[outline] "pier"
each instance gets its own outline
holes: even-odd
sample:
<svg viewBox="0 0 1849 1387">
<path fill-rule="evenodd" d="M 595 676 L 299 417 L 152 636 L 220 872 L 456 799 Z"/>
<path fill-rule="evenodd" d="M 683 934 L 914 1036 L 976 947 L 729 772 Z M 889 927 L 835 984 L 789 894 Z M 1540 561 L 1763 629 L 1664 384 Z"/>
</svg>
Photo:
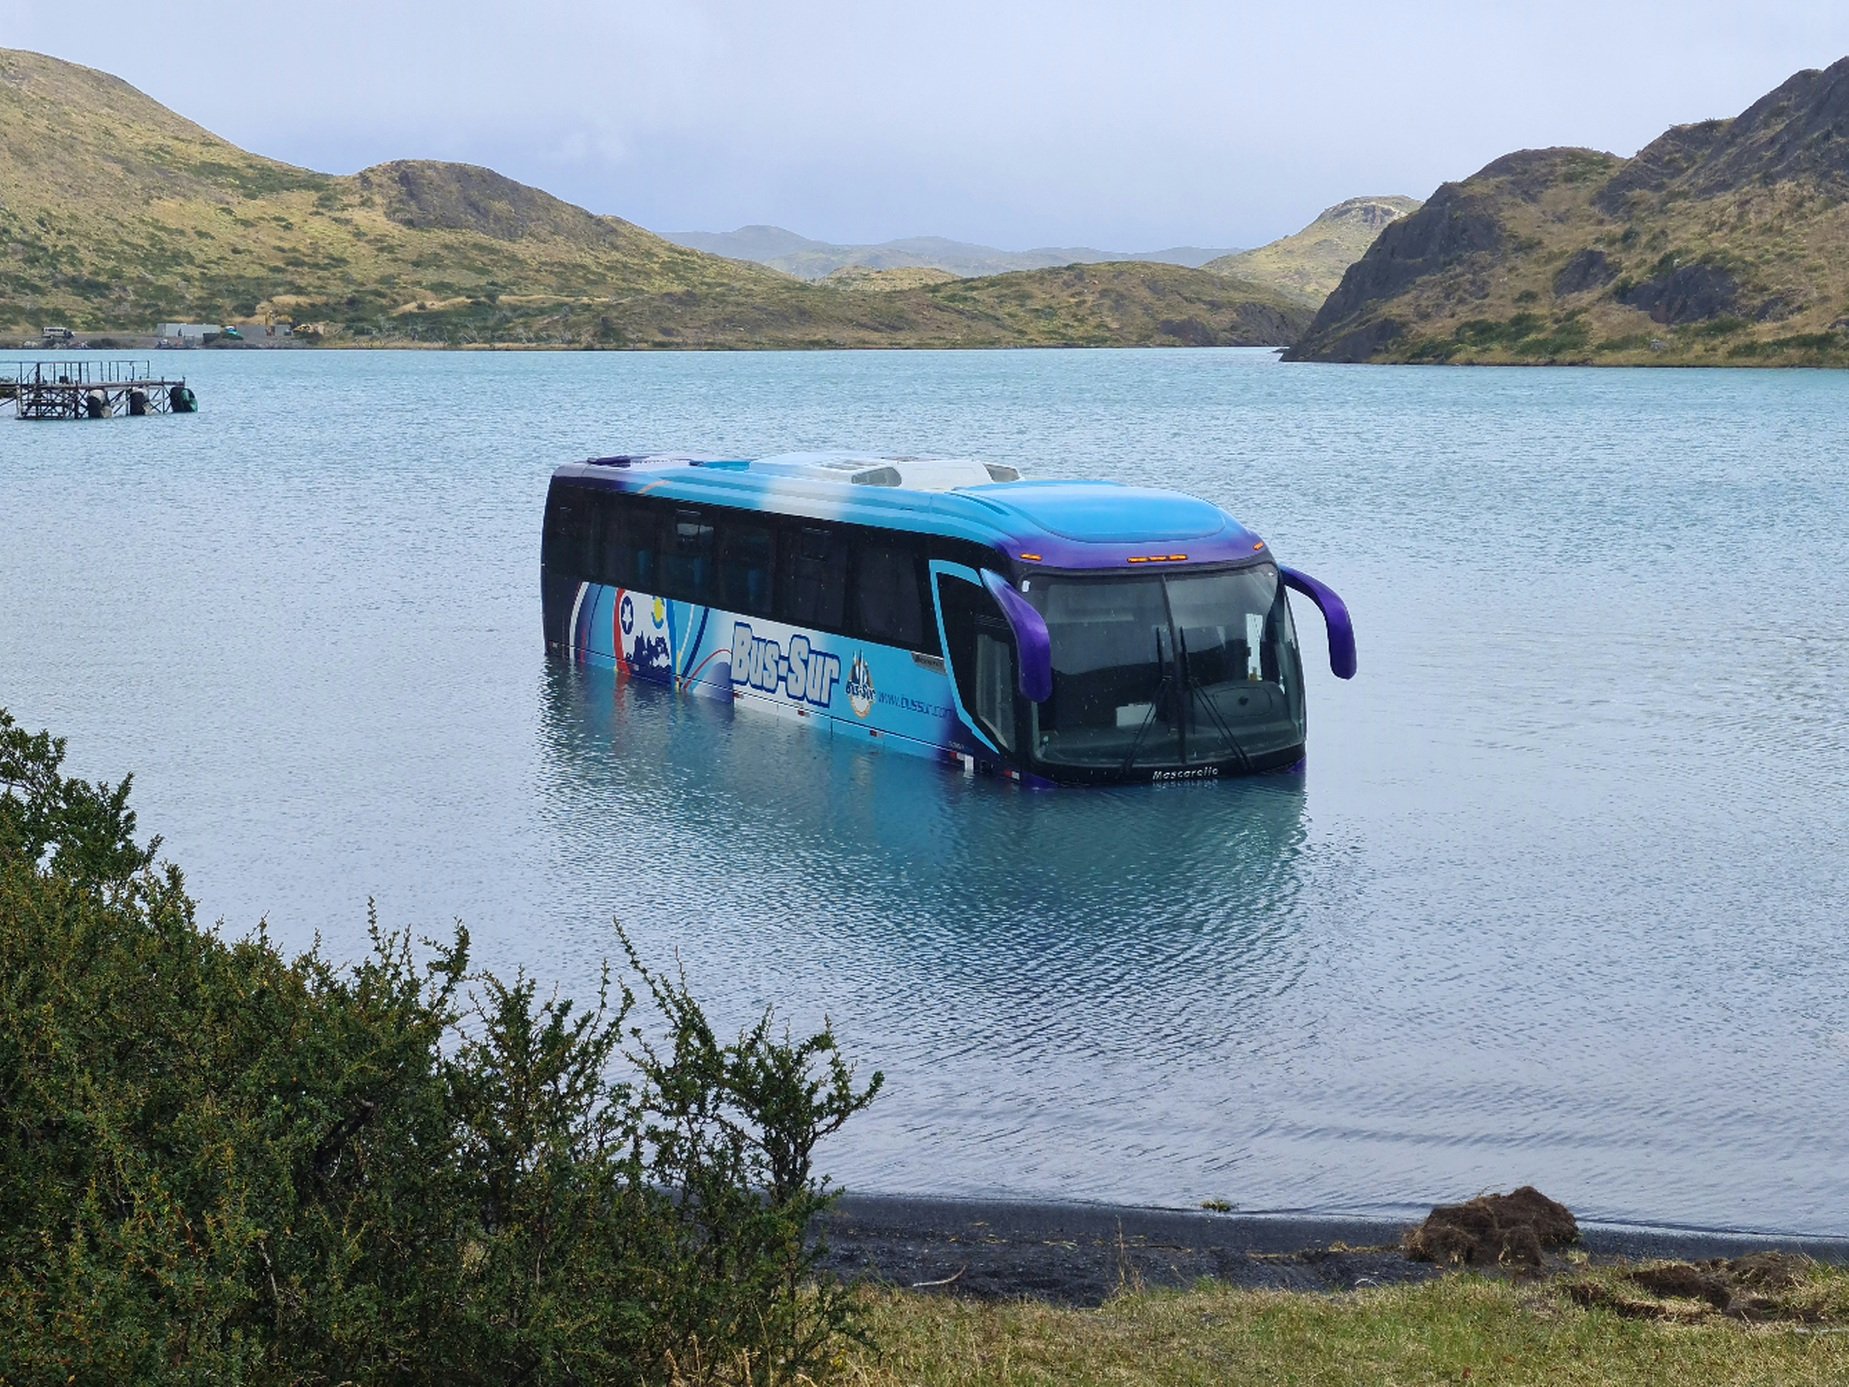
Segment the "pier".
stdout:
<svg viewBox="0 0 1849 1387">
<path fill-rule="evenodd" d="M 150 361 L 69 361 L 16 361 L 10 370 L 0 370 L 0 410 L 10 407 L 20 420 L 85 419 L 197 412 L 196 398 L 183 377 L 169 377 L 156 373 Z"/>
</svg>

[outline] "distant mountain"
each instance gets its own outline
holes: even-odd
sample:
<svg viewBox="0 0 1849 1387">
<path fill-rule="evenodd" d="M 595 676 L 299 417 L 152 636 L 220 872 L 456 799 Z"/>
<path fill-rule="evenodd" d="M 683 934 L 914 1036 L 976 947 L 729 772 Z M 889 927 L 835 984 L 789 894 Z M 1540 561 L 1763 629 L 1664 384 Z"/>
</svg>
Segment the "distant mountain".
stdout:
<svg viewBox="0 0 1849 1387">
<path fill-rule="evenodd" d="M 1674 127 L 1629 159 L 1587 149 L 1533 149 L 1503 156 L 1462 182 L 1446 184 L 1417 212 L 1388 226 L 1323 305 L 1310 332 L 1289 355 L 1297 360 L 1376 361 L 1849 364 L 1849 58 L 1824 69 L 1800 72 L 1736 117 Z"/>
<path fill-rule="evenodd" d="M 1418 209 L 1417 199 L 1402 196 L 1354 197 L 1325 210 L 1306 228 L 1256 249 L 1230 254 L 1206 263 L 1209 271 L 1234 275 L 1300 294 L 1317 306 L 1333 291 L 1350 265 L 1360 258 L 1388 224 Z"/>
<path fill-rule="evenodd" d="M 36 338 L 40 324 L 65 323 L 84 335 L 150 333 L 159 321 L 219 322 L 276 316 L 318 325 L 324 338 L 356 343 L 547 344 L 624 347 L 753 347 L 1284 344 L 1310 320 L 1300 304 L 1249 283 L 1164 265 L 1105 265 L 893 288 L 881 293 L 802 282 L 777 271 L 675 245 L 617 217 L 598 216 L 480 166 L 395 160 L 347 177 L 328 175 L 251 155 L 170 111 L 113 76 L 39 55 L 0 49 L 0 331 Z"/>
<path fill-rule="evenodd" d="M 1113 252 L 1084 247 L 1043 247 L 1018 252 L 931 236 L 913 237 L 866 245 L 836 244 L 813 240 L 779 227 L 753 224 L 728 233 L 666 232 L 661 235 L 679 245 L 734 259 L 762 264 L 806 280 L 821 280 L 844 268 L 883 269 L 920 268 L 941 269 L 958 276 L 971 277 L 1084 263 L 1131 262 L 1159 263 L 1198 268 L 1230 252 L 1218 249 L 1180 247 L 1148 252 Z"/>
</svg>

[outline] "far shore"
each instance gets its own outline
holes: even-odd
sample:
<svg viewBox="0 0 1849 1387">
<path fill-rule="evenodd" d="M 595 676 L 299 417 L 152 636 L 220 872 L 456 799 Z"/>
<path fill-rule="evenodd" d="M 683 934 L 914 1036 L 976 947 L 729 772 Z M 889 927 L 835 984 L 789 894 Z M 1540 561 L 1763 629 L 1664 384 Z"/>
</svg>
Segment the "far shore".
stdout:
<svg viewBox="0 0 1849 1387">
<path fill-rule="evenodd" d="M 162 339 L 146 335 L 100 333 L 82 343 L 51 347 L 35 341 L 0 343 L 0 355 L 54 356 L 152 352 L 183 359 L 201 352 L 287 351 L 568 352 L 582 353 L 713 354 L 852 351 L 859 352 L 1135 351 L 1254 350 L 1285 353 L 1289 346 L 1260 343 L 1198 347 L 1181 342 L 1102 344 L 912 342 L 908 343 L 774 342 L 760 345 L 740 342 L 685 343 L 664 341 L 617 344 L 567 340 L 539 341 L 451 342 L 393 338 L 337 336 L 315 340 L 289 339 L 248 340 L 181 347 L 161 346 Z M 1848 363 L 1824 358 L 1738 361 L 1707 356 L 1691 359 L 1655 354 L 1623 354 L 1592 359 L 1475 359 L 1466 361 L 1358 362 L 1285 361 L 1292 366 L 1506 369 L 1590 368 L 1598 369 L 1807 370 L 1842 370 Z"/>
</svg>

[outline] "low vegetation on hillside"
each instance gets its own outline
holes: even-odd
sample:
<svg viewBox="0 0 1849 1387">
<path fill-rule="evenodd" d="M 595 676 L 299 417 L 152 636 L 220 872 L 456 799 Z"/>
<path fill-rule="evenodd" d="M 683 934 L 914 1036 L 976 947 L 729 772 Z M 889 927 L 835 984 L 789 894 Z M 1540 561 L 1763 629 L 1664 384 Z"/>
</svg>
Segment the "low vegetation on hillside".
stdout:
<svg viewBox="0 0 1849 1387">
<path fill-rule="evenodd" d="M 1302 330 L 1310 314 L 1290 297 L 1166 265 L 1103 265 L 1091 281 L 1051 269 L 968 281 L 954 293 L 917 285 L 879 295 L 802 281 L 773 270 L 683 248 L 615 217 L 597 216 L 481 167 L 405 160 L 338 177 L 250 155 L 105 74 L 34 54 L 0 50 L 0 332 L 34 337 L 42 324 L 68 324 L 84 335 L 150 333 L 158 322 L 288 321 L 315 325 L 323 340 L 342 343 L 551 344 L 620 347 L 737 347 L 1283 344 Z"/>
<path fill-rule="evenodd" d="M 569 342 L 592 346 L 661 348 L 830 347 L 1197 346 L 1279 345 L 1296 339 L 1313 315 L 1305 304 L 1246 282 L 1172 266 L 1105 264 L 944 281 L 880 292 L 787 282 L 753 294 L 686 291 L 623 300 L 532 294 L 493 301 L 464 297 L 409 304 L 380 329 L 380 337 L 465 344 L 496 342 Z"/>
<path fill-rule="evenodd" d="M 114 787 L 65 777 L 62 742 L 26 733 L 0 714 L 0 1383 L 132 1383 L 767 1383 L 828 1376 L 860 1314 L 847 1288 L 814 1274 L 813 1217 L 829 1198 L 811 1166 L 816 1143 L 872 1100 L 881 1079 L 858 1083 L 827 1032 L 793 1039 L 764 1018 L 732 1042 L 720 1039 L 681 979 L 653 974 L 629 952 L 641 999 L 617 982 L 583 1008 L 521 976 L 508 981 L 470 970 L 467 932 L 425 947 L 373 925 L 371 955 L 347 966 L 314 951 L 288 959 L 262 931 L 239 939 L 199 927 L 179 873 L 138 840 L 126 780 Z"/>
<path fill-rule="evenodd" d="M 1418 209 L 1420 202 L 1406 196 L 1352 198 L 1325 210 L 1308 227 L 1256 249 L 1233 253 L 1208 262 L 1205 269 L 1250 280 L 1296 295 L 1315 309 L 1335 288 L 1349 266 L 1362 257 L 1388 224 Z"/>
<path fill-rule="evenodd" d="M 861 266 L 844 266 L 824 276 L 822 282 L 831 287 L 883 292 L 924 287 L 951 282 L 961 277 L 948 270 L 927 266 L 878 269 Z"/>
<path fill-rule="evenodd" d="M 1501 157 L 1467 180 L 1443 186 L 1419 211 L 1387 227 L 1323 305 L 1292 359 L 1338 361 L 1683 364 L 1841 364 L 1849 362 L 1849 84 L 1849 58 L 1825 70 L 1799 73 L 1737 117 L 1673 128 L 1630 159 L 1584 149 L 1530 150 Z"/>
</svg>

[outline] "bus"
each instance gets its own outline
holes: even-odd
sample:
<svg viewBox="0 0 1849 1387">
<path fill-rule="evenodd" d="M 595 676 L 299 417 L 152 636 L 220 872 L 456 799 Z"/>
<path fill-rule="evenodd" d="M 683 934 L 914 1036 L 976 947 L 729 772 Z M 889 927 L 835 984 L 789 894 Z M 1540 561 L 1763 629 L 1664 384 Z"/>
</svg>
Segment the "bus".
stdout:
<svg viewBox="0 0 1849 1387">
<path fill-rule="evenodd" d="M 1287 590 L 1304 595 L 1323 616 L 1332 671 L 1345 680 L 1356 672 L 1354 631 L 1344 603 L 1329 587 L 1276 561 L 1262 540 L 1214 504 L 1177 492 L 1096 480 L 1024 479 L 1017 468 L 974 460 L 799 453 L 744 460 L 648 455 L 598 457 L 557 467 L 548 489 L 541 554 L 544 643 L 557 656 L 808 723 L 817 730 L 889 746 L 1035 785 L 1202 780 L 1285 769 L 1303 761 L 1306 729 L 1302 665 Z"/>
</svg>

